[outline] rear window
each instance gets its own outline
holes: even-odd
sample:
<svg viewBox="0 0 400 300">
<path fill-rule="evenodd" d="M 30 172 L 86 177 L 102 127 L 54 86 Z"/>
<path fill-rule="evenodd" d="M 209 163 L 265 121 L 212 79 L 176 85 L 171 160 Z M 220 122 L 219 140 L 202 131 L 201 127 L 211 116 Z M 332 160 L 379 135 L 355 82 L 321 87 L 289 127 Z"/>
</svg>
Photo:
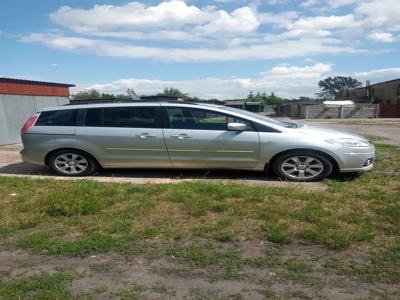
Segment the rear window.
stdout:
<svg viewBox="0 0 400 300">
<path fill-rule="evenodd" d="M 73 110 L 65 110 L 49 111 L 41 112 L 41 113 L 38 120 L 35 125 L 36 126 L 76 126 L 76 121 L 78 113 L 78 112 L 77 108 Z"/>
</svg>

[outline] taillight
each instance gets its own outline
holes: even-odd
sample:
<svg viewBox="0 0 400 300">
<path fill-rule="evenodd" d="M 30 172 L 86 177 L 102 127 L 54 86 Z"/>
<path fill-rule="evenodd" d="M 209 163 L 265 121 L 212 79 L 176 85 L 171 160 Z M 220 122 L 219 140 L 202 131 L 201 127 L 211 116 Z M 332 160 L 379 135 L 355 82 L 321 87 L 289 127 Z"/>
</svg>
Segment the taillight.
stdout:
<svg viewBox="0 0 400 300">
<path fill-rule="evenodd" d="M 39 116 L 39 114 L 35 114 L 33 115 L 28 119 L 24 125 L 21 130 L 21 133 L 25 133 L 27 131 L 32 127 L 34 126 Z"/>
</svg>

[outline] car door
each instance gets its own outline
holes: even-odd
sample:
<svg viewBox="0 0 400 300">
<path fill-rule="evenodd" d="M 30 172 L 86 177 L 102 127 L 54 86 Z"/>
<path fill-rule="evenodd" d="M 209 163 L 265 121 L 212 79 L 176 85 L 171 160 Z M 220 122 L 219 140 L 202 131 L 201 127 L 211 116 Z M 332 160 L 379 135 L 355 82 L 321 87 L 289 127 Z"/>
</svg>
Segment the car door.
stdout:
<svg viewBox="0 0 400 300">
<path fill-rule="evenodd" d="M 76 135 L 80 142 L 90 148 L 92 152 L 96 153 L 96 157 L 104 167 L 119 167 L 158 168 L 171 167 L 171 164 L 164 140 L 161 125 L 158 116 L 159 106 L 128 106 L 124 107 L 120 107 L 88 108 L 86 111 L 82 126 L 77 127 Z"/>
<path fill-rule="evenodd" d="M 164 135 L 167 147 L 173 167 L 178 168 L 224 168 L 253 169 L 257 164 L 259 157 L 259 137 L 258 132 L 253 129 L 250 122 L 245 120 L 215 111 L 189 107 L 169 106 L 164 109 L 166 124 L 164 131 Z M 248 125 L 246 130 L 242 131 L 231 131 L 227 130 L 227 126 L 228 122 L 240 122 Z"/>
</svg>

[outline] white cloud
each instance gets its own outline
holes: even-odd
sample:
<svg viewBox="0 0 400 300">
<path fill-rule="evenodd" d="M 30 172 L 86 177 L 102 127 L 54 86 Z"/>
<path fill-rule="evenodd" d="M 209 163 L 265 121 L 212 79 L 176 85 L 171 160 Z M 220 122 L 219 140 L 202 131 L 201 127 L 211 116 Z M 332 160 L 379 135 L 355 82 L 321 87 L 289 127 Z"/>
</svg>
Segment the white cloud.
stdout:
<svg viewBox="0 0 400 300">
<path fill-rule="evenodd" d="M 136 46 L 120 43 L 101 40 L 71 37 L 54 34 L 33 33 L 28 36 L 22 38 L 21 41 L 26 42 L 42 44 L 52 48 L 70 51 L 89 52 L 101 56 L 133 58 L 148 58 L 166 61 L 178 61 L 182 62 L 187 61 L 201 62 L 218 61 L 244 60 L 265 59 L 272 59 L 307 56 L 324 53 L 356 53 L 362 51 L 355 48 L 340 45 L 338 41 L 333 39 L 305 39 L 288 41 L 284 41 L 260 45 L 240 46 L 225 48 L 172 48 L 152 47 Z"/>
<path fill-rule="evenodd" d="M 90 9 L 78 9 L 64 6 L 50 15 L 50 19 L 57 24 L 61 25 L 78 33 L 98 35 L 106 36 L 105 32 L 115 37 L 122 33 L 131 38 L 142 34 L 141 39 L 148 33 L 151 33 L 154 38 L 168 39 L 168 35 L 162 34 L 166 32 L 173 33 L 169 36 L 175 39 L 174 35 L 178 35 L 179 40 L 182 36 L 195 35 L 200 36 L 204 35 L 213 37 L 224 36 L 232 34 L 242 34 L 255 32 L 260 24 L 255 12 L 252 8 L 245 6 L 230 12 L 223 10 L 219 10 L 212 6 L 208 6 L 203 8 L 199 8 L 193 5 L 188 5 L 185 1 L 179 0 L 172 0 L 162 2 L 155 6 L 146 6 L 139 2 L 131 2 L 122 6 L 106 5 L 97 5 Z M 157 36 L 157 31 L 160 31 L 161 36 Z"/>
<path fill-rule="evenodd" d="M 324 7 L 325 5 L 325 9 L 329 8 L 333 8 L 333 9 L 354 4 L 362 1 L 364 0 L 307 0 L 302 3 L 301 6 L 305 8 L 308 8 L 316 6 L 320 6 Z"/>
<path fill-rule="evenodd" d="M 361 0 L 327 0 L 327 3 L 333 8 L 338 8 L 340 7 L 349 5 L 354 4 L 360 1 Z"/>
<path fill-rule="evenodd" d="M 303 67 L 282 65 L 275 67 L 270 70 L 260 74 L 257 78 L 240 78 L 236 77 L 226 78 L 209 78 L 190 80 L 171 80 L 167 81 L 147 79 L 137 79 L 133 78 L 116 80 L 110 83 L 98 84 L 81 84 L 72 89 L 75 92 L 86 89 L 96 89 L 103 92 L 123 93 L 129 88 L 133 88 L 138 94 L 154 94 L 160 92 L 166 87 L 173 87 L 178 88 L 182 91 L 201 98 L 207 98 L 228 99 L 245 97 L 250 91 L 271 92 L 275 92 L 278 96 L 289 98 L 303 96 L 314 96 L 319 91 L 318 86 L 318 81 L 326 77 L 336 75 L 351 76 L 362 81 L 369 80 L 373 83 L 389 80 L 400 76 L 400 67 L 394 68 L 372 70 L 365 72 L 341 73 L 334 72 L 331 65 L 322 63 L 317 63 L 313 65 Z"/>
<path fill-rule="evenodd" d="M 292 30 L 298 29 L 307 30 L 313 30 L 317 29 L 320 30 L 329 29 L 350 28 L 360 26 L 359 22 L 355 20 L 354 16 L 351 14 L 341 16 L 334 16 L 336 15 L 328 16 L 322 16 L 302 18 L 293 23 L 287 27 Z"/>
<path fill-rule="evenodd" d="M 96 5 L 91 9 L 86 10 L 82 9 L 77 9 L 66 6 L 61 7 L 60 9 L 50 15 L 50 19 L 54 22 L 78 32 L 87 32 L 125 28 L 135 29 L 138 28 L 156 28 L 174 27 L 185 24 L 199 24 L 204 23 L 210 20 L 210 15 L 208 10 L 201 10 L 195 6 L 189 6 L 183 1 L 173 0 L 162 2 L 156 6 L 151 6 L 147 7 L 143 4 L 139 2 L 131 2 L 121 6 L 107 5 Z"/>
<path fill-rule="evenodd" d="M 312 66 L 301 67 L 291 66 L 277 66 L 266 72 L 260 74 L 258 78 L 209 78 L 193 80 L 168 81 L 141 79 L 123 79 L 114 81 L 108 84 L 93 84 L 79 85 L 75 88 L 74 92 L 84 89 L 97 89 L 104 92 L 111 92 L 116 93 L 125 92 L 127 88 L 132 88 L 140 94 L 153 94 L 158 92 L 167 87 L 175 87 L 190 94 L 205 98 L 217 98 L 221 99 L 243 97 L 250 91 L 261 91 L 274 92 L 283 97 L 290 97 L 302 95 L 312 95 L 315 91 L 318 81 L 326 74 L 331 73 L 331 66 L 327 64 L 318 63 Z"/>
<path fill-rule="evenodd" d="M 369 33 L 367 37 L 369 40 L 381 42 L 393 42 L 397 39 L 396 38 L 392 33 L 379 31 L 377 31 Z"/>
<path fill-rule="evenodd" d="M 256 31 L 260 24 L 255 14 L 251 8 L 247 7 L 243 7 L 233 11 L 231 14 L 221 10 L 217 12 L 212 20 L 206 24 L 197 28 L 199 29 L 196 29 L 206 35 L 224 34 L 231 33 L 250 33 Z"/>
<path fill-rule="evenodd" d="M 396 0 L 374 0 L 372 1 L 364 2 L 359 5 L 356 9 L 356 13 L 363 16 L 364 20 L 366 26 L 371 27 L 384 27 L 386 31 L 400 31 L 400 1 Z"/>
<path fill-rule="evenodd" d="M 298 18 L 298 12 L 294 11 L 286 11 L 288 12 L 278 13 L 269 13 L 271 12 L 258 13 L 257 17 L 260 22 L 266 24 L 273 24 L 279 26 L 287 26 L 291 23 L 296 19 Z"/>
<path fill-rule="evenodd" d="M 317 5 L 320 2 L 317 0 L 305 0 L 307 1 L 303 1 L 301 5 L 302 7 L 307 8 Z"/>
<path fill-rule="evenodd" d="M 285 11 L 281 12 L 261 11 L 263 7 L 257 6 L 258 1 L 240 0 L 236 1 L 222 0 L 225 2 L 246 5 L 230 11 L 211 6 L 197 6 L 186 0 L 164 0 L 155 5 L 147 5 L 137 1 L 121 5 L 96 5 L 90 9 L 74 8 L 65 5 L 50 15 L 50 19 L 55 23 L 73 32 L 62 31 L 58 33 L 33 33 L 23 37 L 21 41 L 42 44 L 49 47 L 66 51 L 86 52 L 102 56 L 132 58 L 144 58 L 169 61 L 193 61 L 200 62 L 236 60 L 289 58 L 328 54 L 355 53 L 366 50 L 362 49 L 363 41 L 368 40 L 389 42 L 397 39 L 395 31 L 400 29 L 400 0 L 329 0 L 319 1 L 311 0 L 303 2 L 304 6 L 322 6 L 333 8 L 354 4 L 354 11 L 343 15 L 328 14 L 310 16 L 310 12 Z M 209 0 L 208 3 L 222 2 Z"/>
</svg>

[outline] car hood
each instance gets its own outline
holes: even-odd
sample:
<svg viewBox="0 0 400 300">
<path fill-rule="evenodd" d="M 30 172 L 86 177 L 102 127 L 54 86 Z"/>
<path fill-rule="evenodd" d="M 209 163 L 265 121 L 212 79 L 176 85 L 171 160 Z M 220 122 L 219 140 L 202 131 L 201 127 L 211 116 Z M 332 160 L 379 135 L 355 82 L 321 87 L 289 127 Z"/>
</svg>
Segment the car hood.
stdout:
<svg viewBox="0 0 400 300">
<path fill-rule="evenodd" d="M 301 127 L 296 128 L 292 128 L 298 133 L 303 135 L 310 136 L 319 137 L 324 139 L 341 138 L 353 138 L 360 139 L 364 141 L 368 141 L 367 139 L 359 135 L 352 133 L 324 127 L 320 127 L 311 125 L 307 125 L 301 124 Z"/>
</svg>

